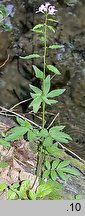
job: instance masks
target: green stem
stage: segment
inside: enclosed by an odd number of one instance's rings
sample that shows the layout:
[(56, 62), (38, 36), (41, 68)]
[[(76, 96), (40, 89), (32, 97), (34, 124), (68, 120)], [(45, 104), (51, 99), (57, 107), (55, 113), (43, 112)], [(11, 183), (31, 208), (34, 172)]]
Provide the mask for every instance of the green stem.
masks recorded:
[[(44, 65), (43, 78), (43, 83), (42, 88), (43, 86), (42, 92), (43, 90), (43, 96), (44, 94), (44, 82), (45, 78), (46, 66), (46, 56), (47, 46), (46, 42), (47, 44), (47, 13), (45, 18), (45, 22), (44, 26), (45, 24), (44, 35)], [(42, 105), (42, 111), (43, 109), (42, 114), (43, 112), (42, 117), (42, 128), (44, 128), (45, 116), (45, 103), (43, 100)]]

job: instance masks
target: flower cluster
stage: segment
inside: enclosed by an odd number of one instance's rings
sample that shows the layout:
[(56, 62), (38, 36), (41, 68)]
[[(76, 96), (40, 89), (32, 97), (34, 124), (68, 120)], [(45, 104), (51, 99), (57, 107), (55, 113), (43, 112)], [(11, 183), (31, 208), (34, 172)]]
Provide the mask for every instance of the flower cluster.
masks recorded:
[(55, 6), (52, 6), (49, 2), (45, 2), (47, 3), (41, 5), (38, 10), (38, 11), (35, 12), (37, 13), (41, 12), (42, 13), (46, 13), (50, 15), (54, 15), (57, 10), (56, 11)]

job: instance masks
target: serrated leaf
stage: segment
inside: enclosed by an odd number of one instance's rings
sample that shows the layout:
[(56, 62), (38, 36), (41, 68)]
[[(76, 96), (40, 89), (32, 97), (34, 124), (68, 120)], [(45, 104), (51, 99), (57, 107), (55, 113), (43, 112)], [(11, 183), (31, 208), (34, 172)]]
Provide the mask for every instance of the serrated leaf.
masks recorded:
[(43, 144), (43, 146), (47, 146), (45, 147), (50, 146), (53, 144), (53, 139), (49, 136), (45, 138)]
[(2, 192), (7, 188), (7, 184), (5, 183), (0, 183), (0, 192)]
[(48, 70), (49, 70), (54, 73), (58, 75), (62, 74), (60, 72), (55, 66), (51, 65), (47, 65)]
[(3, 147), (7, 148), (11, 147), (10, 143), (9, 143), (3, 138), (1, 138), (0, 141), (0, 145), (5, 146)]
[(56, 170), (51, 170), (51, 173), (50, 174), (53, 181), (56, 181), (57, 175), (55, 171)]
[(59, 158), (58, 160), (53, 161), (52, 165), (52, 169), (56, 169), (56, 168), (60, 162)]
[(6, 194), (7, 201), (8, 200), (17, 200), (19, 198), (17, 194), (15, 193), (17, 192), (15, 192), (10, 189), (9, 189)]
[(66, 90), (64, 89), (59, 89), (55, 90), (52, 90), (52, 91), (48, 93), (47, 97), (51, 97), (52, 98), (60, 95)]
[[(50, 134), (52, 138), (53, 138), (57, 141), (60, 142), (67, 143), (73, 139), (67, 134), (63, 132), (61, 132), (58, 130), (58, 126), (56, 127), (52, 127), (49, 131)], [(62, 126), (61, 125), (61, 127), (62, 127)]]
[(43, 79), (43, 72), (34, 65), (33, 64), (33, 68), (35, 72), (37, 78)]
[(80, 176), (80, 172), (76, 169), (71, 167), (72, 168), (67, 167), (66, 168), (62, 168), (62, 171), (66, 173), (78, 176)]
[(48, 136), (49, 134), (46, 128), (43, 129), (42, 128), (39, 134), (40, 137), (44, 138)]
[(35, 192), (31, 189), (29, 192), (28, 197), (30, 200), (36, 200), (36, 196)]
[(33, 128), (31, 124), (29, 122), (18, 117), (16, 117), (17, 122), (23, 127), (29, 127), (27, 128), (32, 129)]
[(38, 24), (34, 26), (32, 30), (35, 30), (43, 27), (45, 25), (43, 24)]
[(56, 49), (65, 48), (63, 47), (65, 46), (56, 44), (54, 45), (49, 46), (50, 49)]
[(8, 166), (9, 164), (8, 163), (3, 161), (4, 162), (0, 162), (0, 168), (4, 168)]
[(42, 93), (41, 89), (38, 88), (38, 87), (31, 85), (29, 85), (32, 90), (37, 94), (41, 94)]
[(36, 192), (36, 196), (39, 197), (44, 197), (51, 193), (52, 191), (52, 186), (47, 182), (46, 181), (43, 185), (43, 183), (39, 186), (38, 187)]
[(31, 102), (31, 103), (29, 107), (33, 106), (33, 109), (34, 113), (37, 113), (39, 109), (42, 102), (42, 100), (41, 96), (37, 97)]
[(42, 57), (38, 54), (32, 54), (24, 57), (20, 56), (21, 59), (28, 60), (35, 58), (39, 58)]
[(46, 147), (47, 152), (52, 156), (55, 157), (60, 156), (62, 154), (63, 150), (58, 148), (54, 143), (52, 146), (50, 146)]
[(20, 138), (25, 134), (27, 133), (29, 129), (25, 127), (20, 127), (22, 126), (14, 128), (13, 129), (15, 130), (12, 131), (11, 129), (11, 134), (7, 135), (5, 138), (6, 141), (12, 141), (16, 140)]
[(50, 170), (45, 170), (43, 173), (43, 178), (47, 178), (49, 176), (50, 172)]
[(30, 130), (27, 134), (28, 141), (32, 142), (33, 141), (36, 139), (36, 134), (32, 131)]
[(55, 33), (55, 29), (51, 26), (47, 25), (49, 26), (47, 26), (49, 30)]
[(50, 89), (50, 75), (48, 75), (44, 81), (44, 95), (47, 95)]
[(21, 183), (20, 192), (19, 190), (19, 195), (21, 199), (27, 199), (27, 192), (29, 189), (30, 185), (30, 181), (29, 180), (25, 180)]
[(70, 161), (68, 160), (63, 160), (65, 161), (61, 161), (59, 164), (57, 169), (61, 169), (69, 165), (70, 163)]
[(59, 176), (62, 180), (66, 182), (68, 180), (68, 176), (64, 173), (62, 172), (64, 171), (58, 170), (57, 172)]
[(51, 166), (49, 161), (47, 160), (46, 159), (45, 165), (48, 170), (50, 170)]

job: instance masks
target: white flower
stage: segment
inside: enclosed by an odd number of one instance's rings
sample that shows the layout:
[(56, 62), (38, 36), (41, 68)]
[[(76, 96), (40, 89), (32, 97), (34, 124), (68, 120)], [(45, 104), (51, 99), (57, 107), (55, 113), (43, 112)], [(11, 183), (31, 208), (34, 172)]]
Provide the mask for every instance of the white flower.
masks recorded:
[(41, 5), (38, 10), (38, 11), (35, 12), (37, 13), (41, 12), (42, 13), (46, 13), (52, 15), (54, 15), (57, 10), (56, 11), (55, 6), (52, 6), (49, 2), (45, 2), (47, 3)]

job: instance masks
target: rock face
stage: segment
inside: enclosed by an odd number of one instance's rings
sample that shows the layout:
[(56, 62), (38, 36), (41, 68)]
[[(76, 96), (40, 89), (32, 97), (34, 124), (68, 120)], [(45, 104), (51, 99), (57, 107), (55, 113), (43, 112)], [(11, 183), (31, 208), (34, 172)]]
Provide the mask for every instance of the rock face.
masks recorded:
[[(68, 145), (73, 150), (80, 156), (85, 159), (85, 100), (85, 36), (85, 2), (76, 0), (74, 1), (66, 1), (59, 0), (57, 4), (55, 0), (51, 2), (57, 7), (58, 11), (56, 15), (56, 19), (60, 19), (60, 25), (54, 24), (56, 29), (56, 34), (50, 33), (48, 36), (49, 40), (49, 44), (60, 43), (64, 45), (63, 49), (56, 51), (51, 51), (47, 53), (47, 62), (56, 66), (61, 72), (61, 76), (56, 76), (52, 81), (51, 89), (58, 88), (66, 88), (66, 92), (59, 98), (59, 102), (56, 106), (48, 107), (48, 110), (54, 112), (56, 115), (56, 112), (60, 112), (60, 123), (66, 124), (66, 129), (71, 135), (74, 141)], [(15, 8), (15, 15), (11, 19), (13, 27), (13, 32), (9, 34), (6, 32), (0, 32), (0, 59), (1, 63), (5, 61), (7, 57), (7, 52), (9, 55), (9, 61), (5, 65), (5, 66), (0, 68), (0, 105), (10, 107), (20, 101), (29, 97), (29, 83), (31, 83), (39, 86), (39, 81), (34, 79), (34, 73), (32, 68), (32, 64), (36, 64), (41, 70), (43, 67), (43, 62), (38, 60), (28, 61), (23, 60), (19, 59), (19, 55), (27, 55), (36, 52), (43, 53), (43, 48), (42, 43), (39, 43), (39, 39), (38, 35), (33, 34), (31, 30), (33, 26), (37, 23), (42, 22), (42, 14), (35, 14), (36, 9), (38, 8), (40, 4), (45, 2), (40, 0), (36, 2), (35, 0), (31, 1), (22, 0), (16, 1), (11, 1)], [(50, 120), (48, 115), (48, 125)], [(59, 123), (56, 120), (55, 124)], [(4, 1), (8, 3), (9, 5), (8, 1)], [(47, 74), (49, 73), (47, 70)]]

